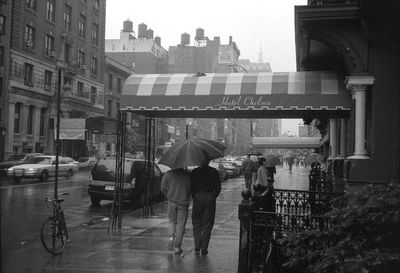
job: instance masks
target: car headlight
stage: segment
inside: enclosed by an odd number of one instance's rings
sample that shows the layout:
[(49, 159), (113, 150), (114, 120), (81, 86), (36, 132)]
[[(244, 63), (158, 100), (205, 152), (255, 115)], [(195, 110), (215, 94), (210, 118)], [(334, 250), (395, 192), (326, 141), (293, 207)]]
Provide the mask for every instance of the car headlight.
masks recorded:
[(14, 168), (8, 168), (8, 171), (14, 171)]

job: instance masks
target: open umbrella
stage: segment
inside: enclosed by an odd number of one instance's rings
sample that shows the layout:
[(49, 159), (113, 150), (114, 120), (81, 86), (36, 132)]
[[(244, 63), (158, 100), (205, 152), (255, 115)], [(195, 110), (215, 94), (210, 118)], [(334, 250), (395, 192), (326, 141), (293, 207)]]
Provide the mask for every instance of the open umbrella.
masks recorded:
[(189, 166), (198, 166), (203, 164), (213, 159), (219, 158), (224, 156), (224, 151), (227, 147), (222, 144), (212, 140), (196, 138), (197, 139), (188, 139), (178, 144), (173, 145), (160, 159), (158, 164), (163, 164), (168, 166), (173, 169), (177, 168), (181, 168)]
[(279, 159), (277, 155), (270, 153), (266, 155), (264, 156), (266, 157), (264, 157), (266, 161), (266, 167), (274, 167), (279, 164)]
[(315, 162), (317, 162), (322, 163), (323, 161), (323, 156), (317, 153), (312, 153), (308, 155), (307, 155), (304, 160), (305, 165), (310, 165)]
[(284, 155), (285, 158), (290, 157), (294, 157), (295, 156), (293, 152), (291, 151), (287, 151)]

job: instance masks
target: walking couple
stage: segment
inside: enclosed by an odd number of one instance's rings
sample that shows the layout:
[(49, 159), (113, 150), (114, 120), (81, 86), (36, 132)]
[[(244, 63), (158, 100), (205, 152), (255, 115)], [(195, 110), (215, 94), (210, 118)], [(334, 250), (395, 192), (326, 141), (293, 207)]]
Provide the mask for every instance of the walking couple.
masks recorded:
[(217, 170), (209, 166), (209, 161), (192, 171), (190, 175), (182, 168), (173, 169), (168, 171), (164, 176), (161, 183), (161, 190), (166, 197), (168, 202), (169, 233), (168, 250), (174, 250), (175, 255), (182, 252), (182, 243), (185, 232), (185, 228), (188, 216), (188, 209), (190, 202), (190, 195), (192, 195), (193, 200), (192, 219), (195, 254), (200, 254), (204, 255), (208, 254), (208, 247), (212, 229), (214, 224), (216, 208), (216, 199), (220, 193), (221, 189), (221, 182), (219, 174)]

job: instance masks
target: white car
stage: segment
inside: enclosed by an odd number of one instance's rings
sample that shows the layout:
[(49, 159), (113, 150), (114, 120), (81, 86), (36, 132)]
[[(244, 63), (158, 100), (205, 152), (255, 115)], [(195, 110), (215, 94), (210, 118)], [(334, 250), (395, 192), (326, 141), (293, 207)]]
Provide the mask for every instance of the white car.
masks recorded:
[(168, 171), (172, 169), (168, 166), (163, 164), (158, 164), (157, 162), (157, 164), (161, 171), (163, 175)]
[[(42, 182), (47, 180), (50, 177), (55, 177), (56, 156), (36, 156), (33, 157), (23, 164), (12, 167), (7, 170), (7, 176), (13, 177), (16, 182), (23, 178), (39, 178)], [(59, 156), (59, 176), (69, 177), (73, 176), (75, 172), (78, 172), (78, 166), (66, 158)]]

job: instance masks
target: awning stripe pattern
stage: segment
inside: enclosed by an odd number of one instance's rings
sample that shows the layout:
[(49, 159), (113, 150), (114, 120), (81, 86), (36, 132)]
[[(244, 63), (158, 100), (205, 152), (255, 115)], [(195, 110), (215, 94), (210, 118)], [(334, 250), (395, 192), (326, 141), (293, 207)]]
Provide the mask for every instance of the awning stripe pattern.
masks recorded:
[(126, 81), (122, 91), (122, 109), (146, 111), (163, 110), (246, 110), (261, 110), (278, 109), (285, 110), (298, 109), (319, 110), (323, 109), (330, 110), (350, 110), (351, 104), (350, 92), (343, 90), (343, 85), (339, 83), (338, 77), (335, 73), (308, 71), (306, 72), (282, 72), (260, 73), (208, 73), (204, 76), (189, 74), (147, 74), (143, 75), (135, 74), (131, 75)]

